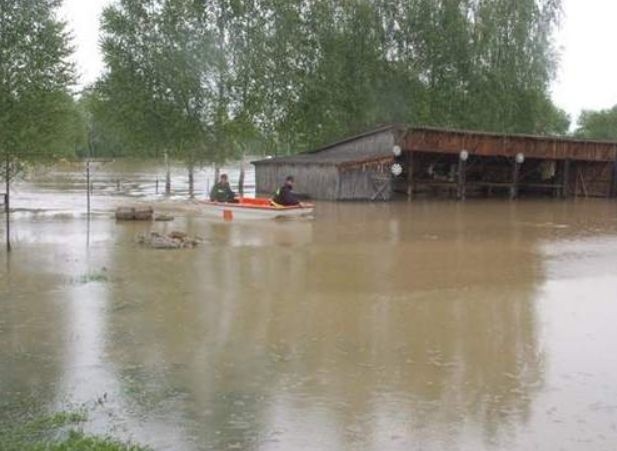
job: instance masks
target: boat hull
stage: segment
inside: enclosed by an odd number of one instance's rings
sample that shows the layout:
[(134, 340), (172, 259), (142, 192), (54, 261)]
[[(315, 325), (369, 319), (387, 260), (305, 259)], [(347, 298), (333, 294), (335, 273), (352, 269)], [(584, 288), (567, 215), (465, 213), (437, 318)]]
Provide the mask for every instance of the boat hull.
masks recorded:
[(227, 203), (206, 201), (202, 202), (203, 206), (203, 210), (206, 214), (228, 220), (239, 219), (271, 219), (289, 217), (300, 217), (312, 215), (314, 208), (312, 204), (303, 204), (299, 206), (280, 206), (272, 205), (268, 199), (240, 199), (238, 203)]

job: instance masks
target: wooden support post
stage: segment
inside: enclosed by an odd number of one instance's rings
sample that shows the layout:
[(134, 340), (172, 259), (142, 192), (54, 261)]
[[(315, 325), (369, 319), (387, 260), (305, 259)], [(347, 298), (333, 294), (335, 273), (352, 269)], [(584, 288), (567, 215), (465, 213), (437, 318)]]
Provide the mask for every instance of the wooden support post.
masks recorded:
[(341, 168), (339, 167), (337, 171), (337, 193), (335, 201), (336, 200), (342, 200), (342, 182), (343, 172)]
[(581, 167), (579, 167), (578, 170), (578, 178), (580, 181), (584, 197), (586, 198), (588, 197), (588, 193), (584, 176), (582, 172)]
[(519, 185), (520, 171), (522, 163), (516, 160), (514, 162), (512, 179), (512, 183), (510, 189), (510, 199), (514, 199), (518, 198), (519, 192)]
[(552, 163), (554, 166), (552, 181), (554, 186), (552, 190), (554, 198), (563, 198), (563, 184), (561, 181), (563, 174), (563, 163), (560, 164), (559, 160), (554, 160)]
[(464, 201), (466, 198), (466, 160), (459, 158), (458, 167), (457, 197), (458, 199)]
[(408, 156), (408, 163), (407, 192), (408, 200), (411, 201), (413, 197), (414, 185), (414, 153), (409, 151)]
[(564, 160), (562, 165), (561, 184), (561, 195), (563, 199), (567, 199), (570, 195), (569, 183), (570, 177), (570, 169), (571, 161), (568, 159)]
[(617, 158), (613, 163), (613, 169), (612, 184), (612, 188), (611, 197), (616, 198), (617, 198)]

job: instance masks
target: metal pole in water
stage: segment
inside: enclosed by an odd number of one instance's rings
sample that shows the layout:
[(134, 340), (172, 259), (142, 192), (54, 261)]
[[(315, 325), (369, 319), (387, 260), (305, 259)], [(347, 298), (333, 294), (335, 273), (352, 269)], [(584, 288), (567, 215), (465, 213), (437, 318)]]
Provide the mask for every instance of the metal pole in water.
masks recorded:
[(91, 210), (91, 189), (92, 191), (91, 180), (90, 167), (92, 155), (93, 145), (93, 132), (92, 128), (89, 129), (88, 144), (88, 152), (86, 166), (86, 175), (87, 181), (86, 179), (87, 197), (87, 216), (88, 226), (89, 226)]
[(5, 180), (6, 192), (4, 196), (5, 197), (5, 201), (6, 237), (6, 248), (8, 253), (10, 253), (12, 249), (10, 239), (10, 160), (7, 152), (5, 167)]
[(87, 189), (87, 216), (89, 222), (90, 216), (91, 202), (90, 198), (91, 194), (90, 173), (90, 159), (88, 158), (86, 165), (86, 175), (87, 181), (86, 179)]

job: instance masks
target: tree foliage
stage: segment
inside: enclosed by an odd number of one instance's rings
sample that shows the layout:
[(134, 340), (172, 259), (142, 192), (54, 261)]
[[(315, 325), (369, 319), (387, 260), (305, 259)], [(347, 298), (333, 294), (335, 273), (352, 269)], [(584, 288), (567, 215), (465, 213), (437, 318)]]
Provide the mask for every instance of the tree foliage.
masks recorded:
[(77, 143), (83, 136), (79, 120), (69, 88), (73, 80), (73, 68), (68, 59), (71, 52), (69, 36), (65, 30), (65, 24), (57, 19), (55, 14), (61, 0), (0, 0), (0, 156), (3, 168), (1, 176), (4, 180), (6, 192), (5, 203), (6, 223), (5, 230), (7, 251), (11, 251), (10, 234), (10, 181), (25, 162), (37, 161), (73, 152)]
[(73, 153), (76, 142), (83, 137), (69, 89), (73, 81), (73, 68), (68, 59), (71, 49), (69, 36), (65, 30), (65, 24), (57, 19), (55, 13), (61, 2), (57, 0), (0, 0), (0, 154), (3, 160), (28, 161)]
[(280, 16), (293, 24), (299, 39), (287, 40), (287, 25), (275, 22), (272, 26), (274, 43), (285, 43), (286, 51), (272, 51), (273, 59), (283, 58), (283, 64), (272, 64), (278, 68), (275, 88), (288, 102), (279, 114), (285, 119), (273, 125), (277, 132), (290, 134), (300, 147), (312, 147), (346, 133), (382, 122), (424, 123), (437, 126), (481, 129), (501, 132), (554, 133), (567, 131), (567, 116), (553, 106), (548, 94), (556, 62), (551, 36), (559, 18), (560, 2), (551, 0), (525, 0), (514, 2), (507, 0), (353, 0), (345, 2), (329, 1), (301, 2), (293, 12)]
[(617, 105), (612, 108), (596, 111), (591, 111), (587, 110), (582, 112), (578, 120), (578, 126), (575, 134), (579, 137), (589, 139), (617, 140)]
[(208, 140), (209, 125), (214, 122), (215, 110), (215, 94), (213, 78), (214, 55), (211, 49), (213, 45), (211, 32), (203, 21), (202, 12), (191, 0), (160, 1), (156, 0), (121, 0), (118, 4), (107, 8), (103, 16), (103, 51), (108, 70), (96, 87), (97, 117), (106, 124), (115, 125), (120, 135), (129, 146), (148, 155), (153, 155), (168, 152), (177, 157), (192, 160), (197, 159)]
[(561, 0), (298, 0), (120, 0), (105, 11), (103, 22), (103, 47), (108, 70), (96, 88), (109, 117), (116, 118), (118, 132), (131, 146), (149, 151), (172, 148), (178, 156), (218, 161), (245, 151), (298, 151), (386, 121), (497, 131), (550, 134), (567, 132), (569, 118), (551, 102), (548, 90), (555, 71), (556, 57), (552, 37), (560, 16)]

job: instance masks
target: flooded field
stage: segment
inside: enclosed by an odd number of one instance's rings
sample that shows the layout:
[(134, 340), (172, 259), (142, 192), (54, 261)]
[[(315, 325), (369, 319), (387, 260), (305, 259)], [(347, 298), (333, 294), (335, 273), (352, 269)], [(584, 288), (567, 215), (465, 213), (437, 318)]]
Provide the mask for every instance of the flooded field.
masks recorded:
[[(178, 191), (169, 201), (155, 195), (155, 179), (163, 174), (160, 167), (112, 164), (95, 168), (94, 212), (89, 228), (84, 213), (83, 173), (75, 167), (46, 173), (15, 186), (14, 254), (0, 253), (0, 416), (53, 411), (86, 404), (93, 411), (84, 429), (161, 449), (186, 450), (397, 450), (456, 449), (527, 450), (531, 449), (612, 450), (617, 442), (617, 205), (615, 201), (471, 201), (464, 204), (446, 201), (378, 204), (318, 202), (314, 220), (227, 223), (204, 216), (197, 205), (185, 200), (185, 173), (174, 168), (174, 185)], [(109, 212), (126, 201), (155, 202), (177, 217), (173, 223), (116, 223)], [(205, 239), (198, 249), (170, 251), (145, 249), (136, 244), (136, 235), (150, 231), (182, 230)], [(213, 175), (202, 171), (196, 179), (201, 197)]]

